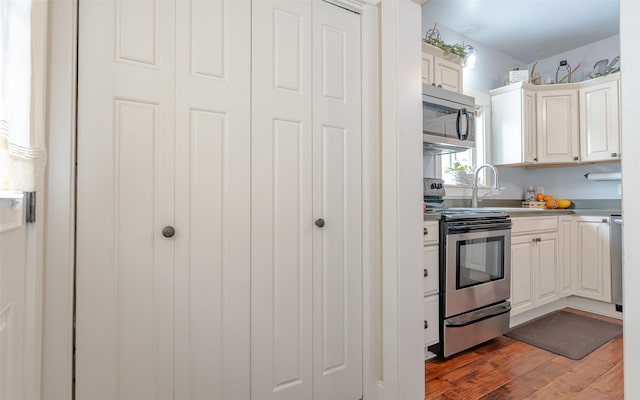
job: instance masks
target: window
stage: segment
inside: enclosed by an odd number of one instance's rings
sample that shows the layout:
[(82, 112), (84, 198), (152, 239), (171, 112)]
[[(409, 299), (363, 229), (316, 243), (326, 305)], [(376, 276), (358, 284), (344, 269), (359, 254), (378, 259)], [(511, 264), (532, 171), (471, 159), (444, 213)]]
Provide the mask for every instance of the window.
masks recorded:
[(47, 23), (47, 2), (43, 0), (0, 1), (0, 190), (33, 191), (42, 186), (44, 166), (46, 159), (44, 125), (45, 115), (46, 40)]

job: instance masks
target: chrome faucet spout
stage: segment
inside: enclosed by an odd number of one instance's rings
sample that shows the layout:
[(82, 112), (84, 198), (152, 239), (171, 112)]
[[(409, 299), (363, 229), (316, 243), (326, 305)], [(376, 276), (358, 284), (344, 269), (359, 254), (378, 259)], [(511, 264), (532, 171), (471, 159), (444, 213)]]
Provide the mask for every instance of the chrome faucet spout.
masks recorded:
[(480, 170), (484, 168), (488, 168), (493, 171), (494, 178), (494, 182), (493, 189), (500, 190), (498, 173), (497, 169), (493, 166), (489, 164), (483, 164), (476, 169), (474, 176), (472, 191), (472, 208), (478, 208), (478, 203), (481, 199), (478, 198), (478, 177)]

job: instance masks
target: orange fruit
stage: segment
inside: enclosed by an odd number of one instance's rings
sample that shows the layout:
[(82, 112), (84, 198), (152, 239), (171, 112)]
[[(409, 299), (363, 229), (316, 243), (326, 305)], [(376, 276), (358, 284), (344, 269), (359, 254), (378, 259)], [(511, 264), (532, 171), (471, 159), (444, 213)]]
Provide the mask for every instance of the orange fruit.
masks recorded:
[(563, 209), (569, 208), (570, 207), (572, 203), (570, 200), (560, 199), (558, 200), (556, 200), (558, 205), (558, 208)]
[(544, 196), (543, 197), (543, 201), (555, 200), (554, 199), (554, 197), (550, 195), (546, 195)]
[(558, 201), (552, 198), (546, 201), (546, 207), (552, 209), (556, 209), (559, 207), (558, 202)]
[(543, 193), (537, 193), (536, 197), (536, 201), (543, 201), (545, 196)]

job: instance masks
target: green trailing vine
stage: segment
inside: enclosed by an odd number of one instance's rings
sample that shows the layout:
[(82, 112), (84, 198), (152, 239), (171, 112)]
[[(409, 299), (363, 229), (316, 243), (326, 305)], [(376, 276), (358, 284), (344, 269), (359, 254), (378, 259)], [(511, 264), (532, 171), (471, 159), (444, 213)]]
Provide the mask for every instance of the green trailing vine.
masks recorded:
[(462, 45), (457, 43), (452, 45), (446, 44), (444, 41), (436, 39), (429, 39), (427, 38), (422, 40), (424, 42), (437, 47), (443, 50), (445, 54), (454, 54), (460, 57), (463, 61), (467, 59), (468, 55), (466, 48)]
[(456, 55), (461, 58), (464, 63), (466, 60), (469, 55), (467, 48), (465, 45), (457, 43), (451, 45), (444, 42), (441, 38), (439, 30), (436, 28), (437, 22), (432, 28), (428, 30), (426, 36), (422, 41), (426, 43), (434, 46), (439, 48), (443, 50), (445, 54), (452, 54)]

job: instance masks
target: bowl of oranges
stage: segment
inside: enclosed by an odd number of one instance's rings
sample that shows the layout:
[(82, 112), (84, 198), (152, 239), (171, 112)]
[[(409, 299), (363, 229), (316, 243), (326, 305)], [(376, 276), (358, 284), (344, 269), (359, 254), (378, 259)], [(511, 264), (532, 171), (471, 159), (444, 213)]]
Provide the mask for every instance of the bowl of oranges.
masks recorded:
[(572, 203), (570, 200), (562, 199), (556, 199), (550, 195), (546, 195), (542, 193), (537, 193), (536, 198), (535, 197), (536, 202), (544, 202), (546, 208), (551, 209), (565, 209), (571, 207)]

